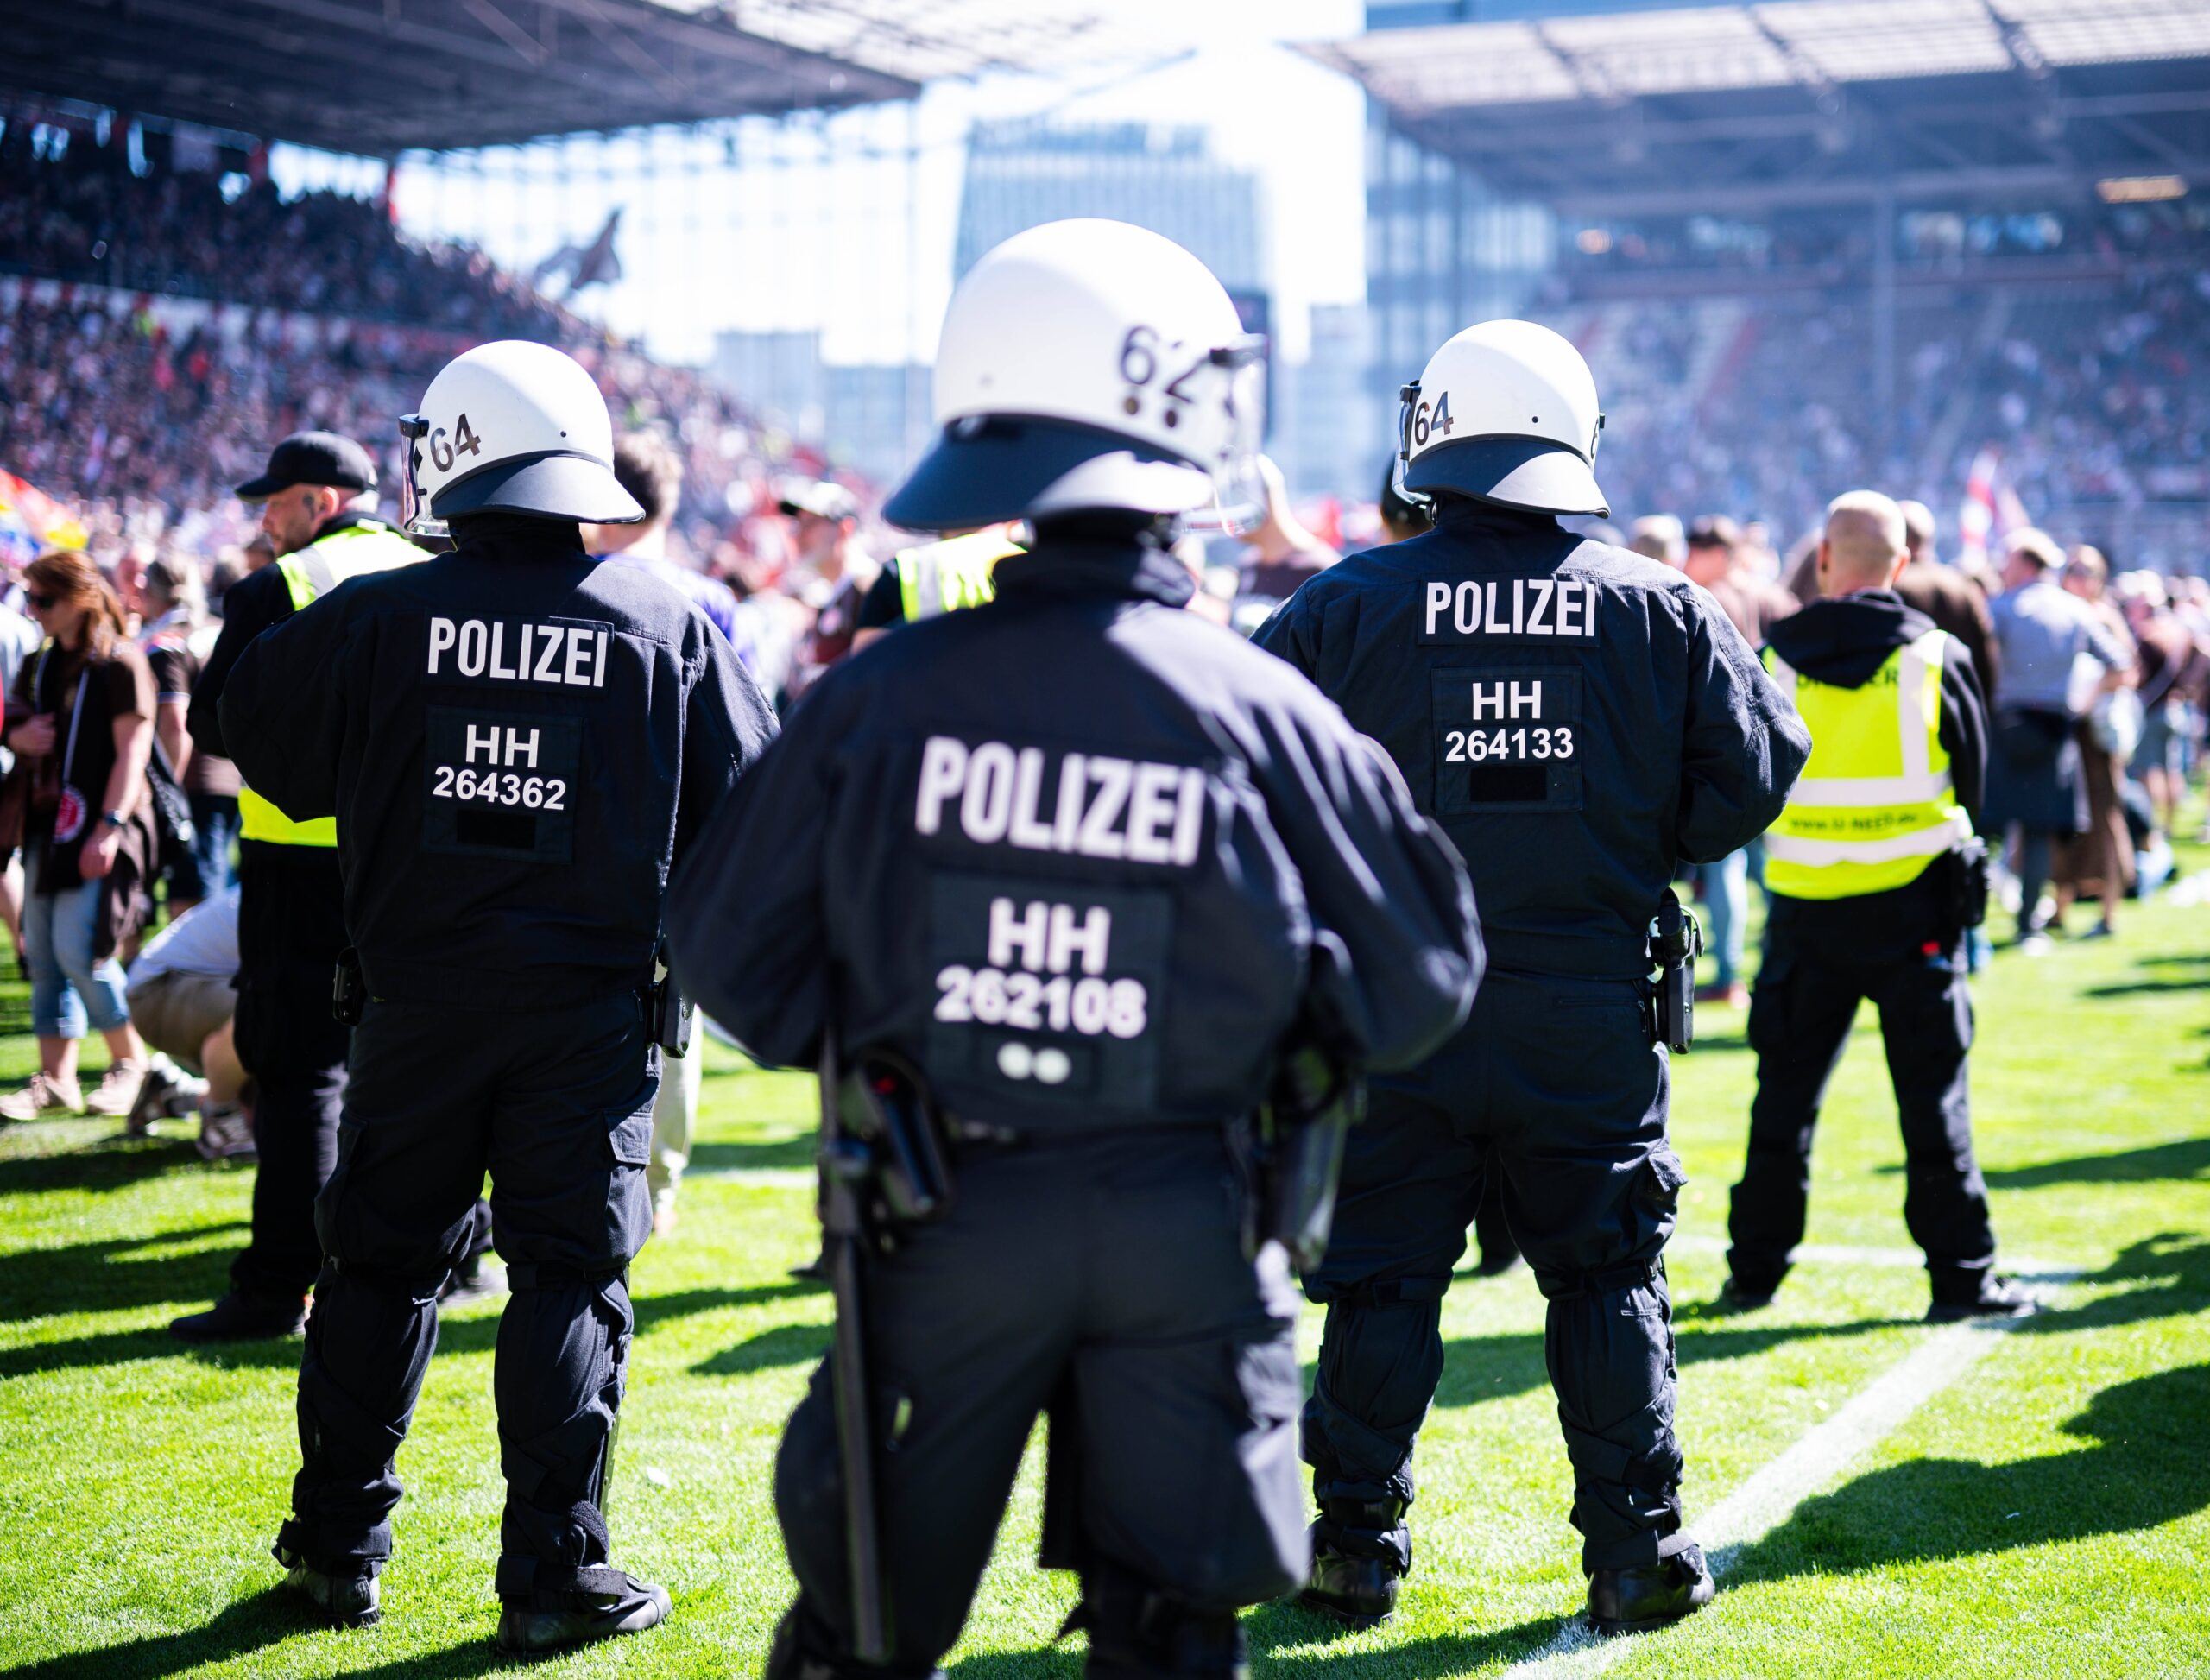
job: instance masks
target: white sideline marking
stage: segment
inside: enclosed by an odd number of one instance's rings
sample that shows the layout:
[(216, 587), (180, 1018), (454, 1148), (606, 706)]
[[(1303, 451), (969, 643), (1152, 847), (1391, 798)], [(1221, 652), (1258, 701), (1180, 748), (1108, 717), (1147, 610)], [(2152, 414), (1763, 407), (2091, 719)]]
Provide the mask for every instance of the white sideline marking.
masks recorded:
[[(1783, 1524), (1804, 1500), (1835, 1481), (1852, 1463), (1901, 1425), (1926, 1401), (1961, 1379), (1996, 1346), (1996, 1337), (2024, 1320), (1963, 1321), (1937, 1330), (1814, 1427), (1694, 1524), (1714, 1576), (1723, 1577), (1740, 1551)], [(1632, 1639), (1597, 1637), (1576, 1613), (1548, 1643), (1506, 1672), (1506, 1680), (1581, 1680), (1602, 1673), (1638, 1647)], [(2046, 1281), (2065, 1281), (2077, 1273), (2050, 1275)]]
[[(1795, 1261), (1882, 1268), (1924, 1270), (1926, 1255), (1916, 1247), (1894, 1247), (1804, 1244), (1791, 1251)], [(1999, 1257), (1997, 1268), (2004, 1273), (2045, 1282), (2066, 1280), (2077, 1274), (2077, 1268), (2066, 1263), (2029, 1258), (2015, 1258), (2006, 1254)], [(1724, 1253), (1732, 1246), (1727, 1239), (1714, 1235), (1676, 1233), (1668, 1241), (1668, 1250), (1684, 1248), (1701, 1253)]]

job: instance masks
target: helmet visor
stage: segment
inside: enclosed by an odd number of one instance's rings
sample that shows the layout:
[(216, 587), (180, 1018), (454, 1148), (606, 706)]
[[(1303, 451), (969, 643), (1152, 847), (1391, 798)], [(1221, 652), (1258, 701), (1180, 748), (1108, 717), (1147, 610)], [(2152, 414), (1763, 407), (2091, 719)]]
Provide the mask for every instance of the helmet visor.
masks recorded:
[(1265, 520), (1269, 496), (1260, 464), (1264, 443), (1267, 396), (1267, 342), (1263, 335), (1248, 334), (1214, 351), (1202, 368), (1201, 376), (1218, 388), (1216, 397), (1226, 421), (1219, 458), (1206, 465), (1215, 489), (1212, 502), (1187, 515), (1183, 523), (1191, 533), (1242, 535), (1257, 527)]
[(401, 416), (397, 423), (402, 438), (402, 467), (400, 502), (401, 528), (411, 535), (442, 539), (450, 535), (446, 522), (432, 516), (417, 476), (423, 441), (431, 429), (428, 420), (417, 413)]

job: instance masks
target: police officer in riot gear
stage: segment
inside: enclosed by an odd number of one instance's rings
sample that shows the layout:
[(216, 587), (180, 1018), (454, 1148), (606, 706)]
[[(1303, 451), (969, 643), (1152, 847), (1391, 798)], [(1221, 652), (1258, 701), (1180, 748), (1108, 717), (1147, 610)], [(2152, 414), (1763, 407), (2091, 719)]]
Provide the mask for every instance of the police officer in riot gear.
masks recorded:
[(447, 364), (407, 420), (408, 529), (452, 537), (455, 551), (403, 570), (350, 581), (247, 649), (220, 703), (224, 734), (248, 781), (294, 821), (334, 816), (350, 951), (339, 982), (355, 1028), (337, 1167), (315, 1209), (325, 1252), (300, 1379), (300, 1468), (275, 1550), (293, 1586), (338, 1625), (373, 1622), (401, 1487), (394, 1466), (436, 1338), (436, 1296), (464, 1253), (487, 1167), (495, 1230), (514, 1292), (499, 1325), (496, 1393), (507, 1491), (497, 1578), (502, 1648), (528, 1652), (654, 1626), (668, 1613), (668, 1595), (612, 1567), (603, 1505), (633, 1322), (625, 1271), (652, 1227), (646, 1179), (666, 990), (654, 986), (665, 880), (714, 806), (774, 735), (773, 715), (723, 639), (691, 604), (634, 567), (597, 565), (582, 549), (578, 523), (634, 521), (641, 509), (613, 477), (608, 411), (589, 374), (557, 350), (514, 341), (482, 345)]
[[(866, 1419), (880, 1518), (869, 1532), (848, 1525), (837, 1394), (825, 1366), (792, 1421), (777, 1466), (777, 1504), (799, 1593), (768, 1665), (776, 1680), (927, 1675), (959, 1633), (1035, 1417), (1050, 1410), (1055, 1452), (1045, 1561), (1080, 1571), (1092, 1677), (1241, 1673), (1239, 1609), (1293, 1587), (1307, 1558), (1290, 1442), (1297, 1398), (1293, 1298), (1280, 1245), (1243, 1241), (1228, 1134), (1258, 1107), (1284, 1062), (1396, 1065), (1425, 1052), (1464, 1018), (1481, 960), (1462, 868), (1368, 747), (1302, 678), (1183, 608), (1194, 584), (1169, 547), (1179, 523), (1250, 501), (1262, 367), (1220, 283), (1179, 246), (1121, 223), (1075, 220), (1035, 229), (1002, 244), (965, 278), (947, 314), (935, 376), (940, 439), (885, 511), (905, 527), (950, 531), (1027, 518), (1035, 545), (995, 563), (994, 601), (919, 621), (826, 675), (717, 818), (673, 892), (676, 969), (703, 1007), (770, 1064), (811, 1064), (831, 1040), (847, 1061), (896, 1058), (928, 1089), (954, 1186), (934, 1223), (879, 1232), (865, 1263)], [(860, 1554), (881, 1557), (884, 1647), (870, 1651)]]
[(1308, 675), (1397, 761), (1418, 803), (1459, 844), (1481, 901), (1491, 969), (1468, 1026), (1422, 1067), (1373, 1082), (1368, 1122), (1353, 1132), (1333, 1246), (1307, 1290), (1329, 1312), (1304, 1438), (1320, 1509), (1308, 1602), (1361, 1623), (1389, 1614), (1411, 1561), (1411, 1447), (1443, 1365), (1438, 1309), (1487, 1179), (1500, 1173), (1507, 1219), (1549, 1303), (1548, 1363), (1571, 1462), (1592, 1620), (1601, 1630), (1652, 1625), (1708, 1601), (1711, 1577), (1682, 1522), (1669, 1301), (1662, 1260), (1683, 1175), (1667, 1140), (1668, 1062), (1653, 1013), (1651, 931), (1678, 859), (1714, 860), (1740, 848), (1774, 818), (1809, 748), (1805, 731), (1713, 599), (1670, 569), (1563, 531), (1556, 516), (1607, 513), (1592, 468), (1601, 420), (1587, 364), (1566, 340), (1534, 324), (1504, 321), (1469, 328), (1440, 348), (1405, 400), (1403, 489), (1433, 502), (1433, 532), (1346, 560), (1305, 584), (1256, 638)]

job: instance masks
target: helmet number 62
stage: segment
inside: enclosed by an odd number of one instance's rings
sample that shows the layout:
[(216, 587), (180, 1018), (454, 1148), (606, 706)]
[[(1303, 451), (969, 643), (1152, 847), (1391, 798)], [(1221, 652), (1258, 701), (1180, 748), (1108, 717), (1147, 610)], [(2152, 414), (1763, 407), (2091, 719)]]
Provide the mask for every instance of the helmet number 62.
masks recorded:
[(1450, 436), (1455, 422), (1449, 409), (1449, 394), (1445, 391), (1432, 406), (1423, 400), (1415, 411), (1412, 431), (1412, 440), (1415, 447), (1425, 446), (1433, 436)]
[(444, 427), (433, 429), (428, 439), (429, 452), (434, 465), (441, 472), (451, 470), (459, 453), (480, 456), (482, 445), (464, 412), (458, 417), (451, 442)]

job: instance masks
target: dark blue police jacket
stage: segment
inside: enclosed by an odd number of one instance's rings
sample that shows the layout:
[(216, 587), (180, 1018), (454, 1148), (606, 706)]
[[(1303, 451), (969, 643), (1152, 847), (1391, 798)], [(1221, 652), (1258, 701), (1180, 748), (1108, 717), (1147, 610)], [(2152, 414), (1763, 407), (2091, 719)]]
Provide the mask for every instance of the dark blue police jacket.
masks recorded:
[(1466, 860), (1481, 906), (1490, 960), (1502, 969), (1600, 977), (1645, 976), (1646, 927), (1679, 860), (1717, 861), (1769, 827), (1810, 752), (1807, 729), (1713, 597), (1668, 566), (1566, 533), (1555, 521), (1446, 496), (1436, 529), (1404, 543), (1351, 556), (1310, 580), (1259, 630), (1254, 641), (1310, 677), (1401, 767), (1418, 808), (1442, 824)]
[(487, 515), (451, 554), (350, 580), (253, 641), (239, 659), (218, 704), (222, 735), (246, 782), (294, 819), (336, 815), (347, 929), (376, 996), (490, 1007), (586, 1001), (649, 982), (670, 867), (776, 732), (774, 711), (705, 616), (647, 572), (591, 559), (571, 524)]
[(973, 1121), (1034, 1131), (1160, 1123), (1217, 1124), (1257, 1103), (1292, 1026), (1307, 1026), (1355, 1061), (1395, 1066), (1418, 1058), (1464, 1020), (1480, 968), (1479, 938), (1464, 872), (1446, 841), (1413, 810), (1389, 767), (1309, 683), (1225, 630), (1183, 610), (1192, 582), (1171, 555), (1131, 542), (1048, 542), (999, 563), (994, 603), (906, 626), (830, 672), (790, 716), (785, 733), (723, 807), (673, 886), (670, 921), (678, 972), (700, 1005), (770, 1064), (806, 1064), (832, 1018), (846, 1047), (891, 1047), (912, 1058), (953, 1110)]

